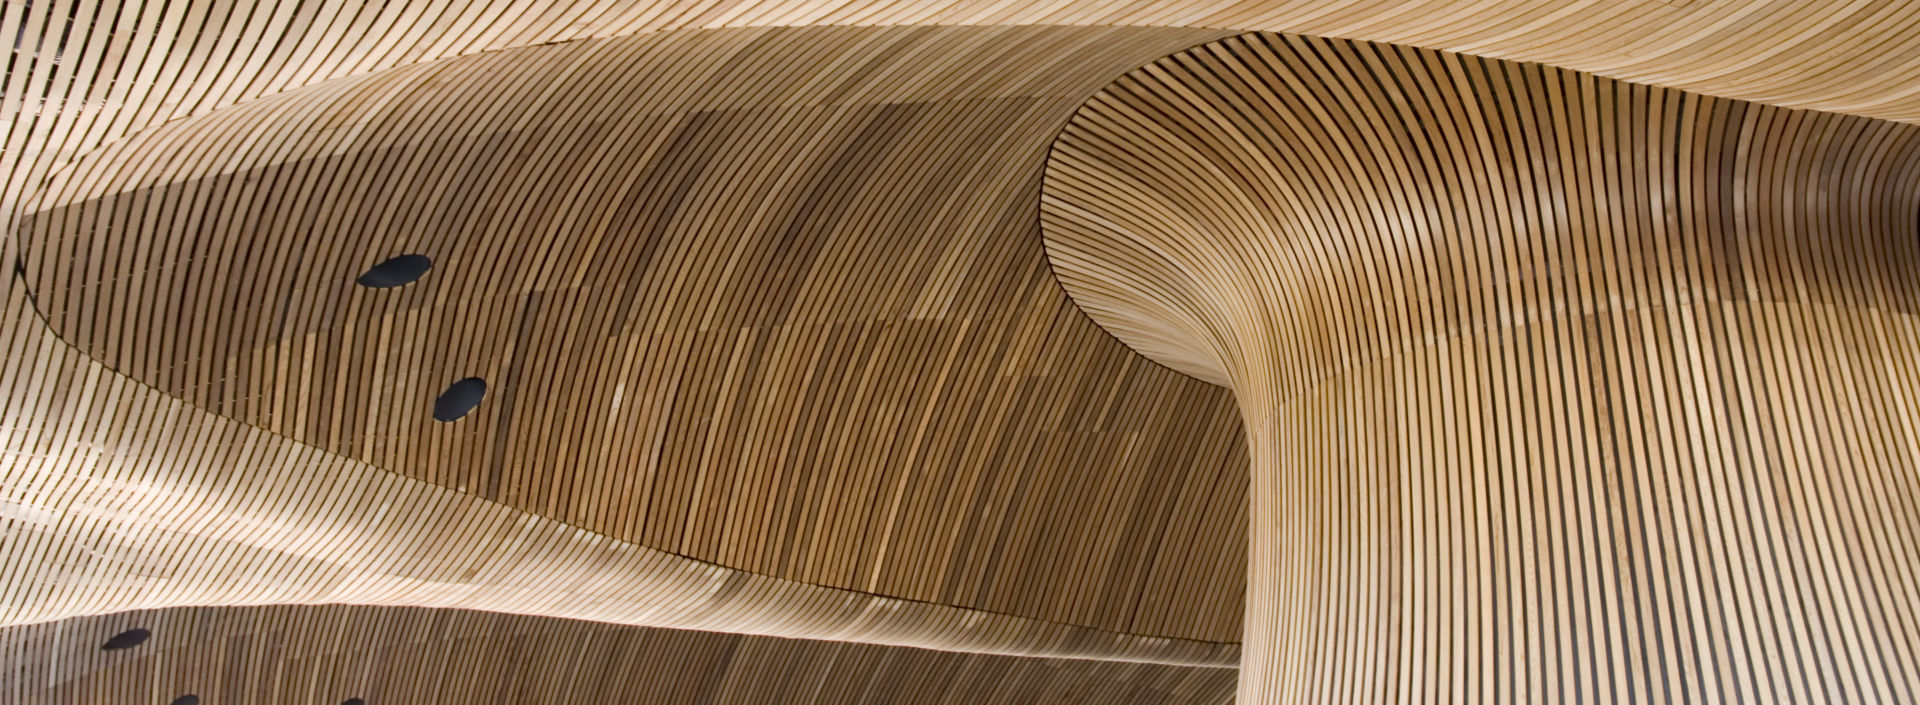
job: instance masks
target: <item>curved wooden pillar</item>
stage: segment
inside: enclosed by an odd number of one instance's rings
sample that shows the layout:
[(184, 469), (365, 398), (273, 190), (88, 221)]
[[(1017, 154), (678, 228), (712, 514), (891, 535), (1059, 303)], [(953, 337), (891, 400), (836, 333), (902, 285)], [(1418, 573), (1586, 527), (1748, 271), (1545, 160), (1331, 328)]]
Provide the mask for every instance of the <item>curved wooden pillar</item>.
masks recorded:
[(1909, 126), (1704, 97), (1541, 67), (1394, 46), (1289, 36), (1243, 35), (1172, 56), (1131, 73), (1089, 101), (1056, 142), (1047, 179), (1042, 221), (1055, 271), (1081, 307), (1126, 343), (1169, 366), (1234, 388), (1254, 447), (1252, 550), (1240, 702), (1909, 702), (1920, 696), (1920, 429), (1920, 232), (1920, 132)]

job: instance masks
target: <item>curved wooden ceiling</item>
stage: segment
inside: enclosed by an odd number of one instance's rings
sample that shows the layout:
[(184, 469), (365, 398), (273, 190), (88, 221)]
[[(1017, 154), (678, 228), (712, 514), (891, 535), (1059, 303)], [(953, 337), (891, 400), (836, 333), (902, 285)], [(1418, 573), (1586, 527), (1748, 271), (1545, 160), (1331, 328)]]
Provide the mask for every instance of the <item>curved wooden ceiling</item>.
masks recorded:
[(66, 346), (36, 320), (24, 297), (14, 296), (0, 315), (0, 346), (16, 373), (6, 376), (8, 454), (4, 473), (6, 530), (4, 624), (29, 624), (130, 609), (174, 606), (343, 603), (481, 609), (627, 624), (913, 646), (961, 651), (1220, 666), (1234, 662), (1233, 645), (1134, 635), (805, 583), (737, 570), (620, 540), (339, 456), (206, 411), (131, 380)]
[(1176, 54), (1129, 73), (1089, 101), (1054, 143), (1043, 201), (1044, 237), (1060, 280), (1089, 314), (1142, 353), (1233, 387), (1253, 446), (1250, 594), (1238, 702), (1908, 702), (1920, 680), (1920, 502), (1920, 431), (1912, 405), (1920, 389), (1920, 126), (1705, 97), (1556, 69), (1397, 46), (1296, 36), (1240, 35)]
[[(331, 453), (612, 538), (773, 578), (1127, 633), (1230, 642), (1238, 625), (1243, 448), (1226, 395), (1138, 360), (1075, 313), (1046, 273), (1035, 220), (1038, 168), (1051, 135), (1087, 94), (1135, 62), (1210, 36), (1183, 30), (809, 28), (680, 32), (497, 53), (297, 91), (165, 127), (82, 159), (52, 183), (19, 225), (27, 285), (55, 332), (107, 366), (194, 406)], [(441, 424), (423, 412), (446, 385), (469, 376), (491, 381), (488, 400), (465, 420)], [(413, 252), (435, 261), (421, 282), (394, 290), (357, 287), (355, 276), (389, 256)]]
[[(785, 642), (775, 656), (733, 673), (780, 686), (699, 692), (730, 702), (781, 701), (807, 677), (840, 680), (894, 658), (919, 699), (1038, 698), (1097, 692), (1198, 703), (1219, 697), (1214, 670), (1100, 665), (1097, 659), (1211, 665), (1234, 662), (1241, 623), (1248, 455), (1233, 395), (1146, 362), (1087, 321), (1051, 280), (1035, 220), (1047, 145), (1085, 99), (1134, 66), (1243, 29), (1284, 30), (1392, 41), (1528, 60), (1740, 98), (1920, 122), (1920, 9), (1903, 3), (1691, 2), (1002, 3), (788, 2), (55, 2), (7, 5), (3, 26), (19, 37), (8, 73), (1, 250), (17, 272), (0, 280), (6, 394), (0, 435), (6, 624), (81, 625), (108, 611), (164, 606), (332, 602), (481, 608), (647, 625), (1086, 660), (1048, 664)], [(637, 653), (767, 640), (580, 626)], [(358, 289), (352, 279), (383, 258), (417, 250), (435, 258), (421, 282), (390, 290)], [(397, 618), (372, 608), (257, 607), (260, 620), (311, 619), (317, 632)], [(469, 374), (489, 379), (489, 394), (472, 416), (445, 425), (427, 418), (435, 394)], [(960, 667), (1034, 673), (1001, 690), (937, 677)], [(122, 692), (144, 671), (103, 671), (63, 694)], [(550, 628), (522, 618), (472, 616), (507, 631)], [(197, 611), (158, 612), (188, 625)]]
[[(11, 667), (0, 673), (0, 692), (14, 702), (85, 705), (100, 703), (168, 703), (183, 695), (197, 695), (204, 705), (216, 703), (309, 703), (339, 705), (357, 697), (366, 703), (542, 703), (550, 705), (621, 703), (648, 705), (791, 703), (828, 705), (905, 702), (962, 705), (984, 702), (1206, 704), (1231, 702), (1235, 671), (1227, 669), (1000, 656), (700, 632), (650, 629), (467, 611), (333, 605), (179, 609), (130, 612), (0, 630), (0, 651)], [(152, 637), (136, 648), (103, 652), (101, 645), (117, 633), (147, 627)]]

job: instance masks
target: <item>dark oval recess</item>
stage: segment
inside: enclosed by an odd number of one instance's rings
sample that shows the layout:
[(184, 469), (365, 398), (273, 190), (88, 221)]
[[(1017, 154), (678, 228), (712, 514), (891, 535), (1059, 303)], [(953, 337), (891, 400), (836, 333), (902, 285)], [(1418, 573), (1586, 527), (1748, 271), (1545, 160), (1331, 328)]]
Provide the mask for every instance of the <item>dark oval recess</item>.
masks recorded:
[(356, 281), (359, 285), (370, 288), (393, 288), (412, 283), (417, 280), (432, 268), (432, 260), (424, 255), (416, 254), (406, 254), (391, 258), (376, 265), (360, 276)]
[(453, 383), (436, 399), (433, 409), (433, 416), (437, 421), (451, 422), (462, 418), (479, 405), (486, 392), (486, 383), (482, 378), (470, 377)]
[(151, 637), (151, 631), (145, 628), (135, 628), (117, 634), (107, 640), (100, 648), (105, 651), (128, 649), (141, 645)]
[(178, 697), (172, 701), (171, 705), (199, 705), (200, 701), (200, 697), (195, 694), (186, 694)]
[(365, 705), (365, 701), (363, 698), (355, 697), (342, 702), (342, 705)]

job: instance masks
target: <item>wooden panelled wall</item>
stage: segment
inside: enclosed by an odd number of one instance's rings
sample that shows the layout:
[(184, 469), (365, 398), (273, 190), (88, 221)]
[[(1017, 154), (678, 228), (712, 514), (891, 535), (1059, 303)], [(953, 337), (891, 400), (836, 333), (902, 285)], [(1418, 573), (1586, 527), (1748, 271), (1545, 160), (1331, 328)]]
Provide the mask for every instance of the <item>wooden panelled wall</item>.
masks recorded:
[(1556, 69), (1390, 45), (1278, 35), (1242, 35), (1177, 54), (1130, 73), (1089, 101), (1055, 143), (1042, 208), (1049, 253), (1061, 279), (1083, 308), (1139, 351), (1233, 387), (1254, 445), (1249, 595), (1240, 703), (1531, 702), (1897, 703), (1920, 699), (1920, 321), (1920, 129), (1896, 123), (1711, 98)]

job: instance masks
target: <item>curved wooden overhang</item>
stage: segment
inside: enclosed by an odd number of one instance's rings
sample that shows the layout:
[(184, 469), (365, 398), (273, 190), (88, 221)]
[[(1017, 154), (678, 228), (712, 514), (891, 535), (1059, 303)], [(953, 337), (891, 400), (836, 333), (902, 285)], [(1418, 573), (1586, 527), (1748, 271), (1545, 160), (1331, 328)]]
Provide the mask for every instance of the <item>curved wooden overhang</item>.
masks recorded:
[[(1006, 656), (694, 631), (634, 628), (590, 622), (469, 611), (402, 607), (278, 606), (142, 610), (0, 630), (0, 651), (10, 667), (0, 674), (0, 693), (22, 703), (169, 703), (191, 694), (203, 703), (312, 703), (323, 704), (543, 702), (573, 704), (797, 703), (886, 705), (902, 702), (965, 705), (982, 702), (1229, 703), (1236, 671), (1152, 664)], [(148, 629), (148, 639), (135, 647), (102, 651), (104, 641), (134, 629)]]
[[(6, 95), (13, 108), (7, 147), (0, 161), (10, 179), (3, 192), (8, 229), (15, 231), (23, 205), (35, 211), (120, 198), (139, 203), (140, 225), (161, 232), (171, 225), (145, 219), (163, 210), (188, 219), (201, 218), (200, 203), (164, 200), (191, 192), (209, 200), (226, 188), (256, 189), (241, 211), (274, 199), (263, 187), (208, 182), (148, 182), (130, 191), (87, 191), (93, 201), (39, 195), (53, 170), (116, 141), (189, 116), (217, 124), (225, 107), (308, 86), (317, 92), (383, 83), (374, 73), (420, 71), (419, 65), (451, 57), (580, 39), (645, 33), (683, 27), (802, 24), (1130, 24), (1288, 30), (1404, 42), (1512, 58), (1539, 60), (1610, 75), (1793, 106), (1819, 107), (1902, 120), (1915, 119), (1915, 61), (1905, 47), (1913, 30), (1915, 9), (1898, 3), (1869, 3), (1845, 6), (1793, 3), (1694, 2), (1598, 3), (1348, 3), (1241, 3), (1215, 8), (1203, 2), (1168, 10), (1164, 4), (1082, 3), (1010, 7), (966, 2), (895, 8), (891, 3), (712, 3), (691, 8), (683, 4), (519, 3), (332, 5), (281, 3), (54, 3), (51, 11), (36, 12), (22, 5), (8, 5), (5, 27), (22, 37)], [(1093, 456), (1074, 442), (1038, 440), (1048, 432), (1099, 426), (1089, 419), (1128, 417), (1132, 434), (1161, 435), (1162, 458), (1203, 458), (1167, 465), (1161, 460), (1136, 462), (1160, 470), (1171, 469), (1210, 479), (1143, 491), (1137, 483), (1155, 476), (1114, 472), (1105, 476), (1130, 489), (1141, 507), (1160, 500), (1160, 517), (1195, 517), (1192, 524), (1166, 529), (1214, 537), (1190, 542), (1200, 555), (1188, 557), (1186, 543), (1154, 560), (1190, 560), (1186, 566), (1156, 566), (1151, 579), (1123, 572), (1114, 598), (1080, 602), (1072, 592), (1033, 596), (1014, 586), (1029, 585), (1034, 576), (1069, 576), (1085, 567), (1053, 563), (1060, 555), (1113, 557), (1116, 553), (1076, 549), (1131, 538), (1106, 534), (1097, 522), (1075, 536), (1060, 531), (1075, 520), (1038, 509), (1033, 518), (1011, 522), (989, 510), (1010, 495), (1007, 487), (984, 487), (975, 493), (978, 515), (1002, 528), (991, 543), (968, 543), (973, 553), (953, 549), (959, 535), (977, 532), (963, 521), (944, 551), (909, 558), (968, 576), (942, 584), (939, 568), (921, 568), (914, 578), (887, 579), (882, 570), (799, 568), (809, 555), (833, 555), (837, 525), (816, 527), (810, 548), (795, 546), (778, 559), (760, 551), (767, 541), (796, 541), (790, 533), (746, 548), (720, 537), (748, 535), (722, 520), (705, 533), (681, 531), (677, 548), (658, 533), (578, 530), (605, 515), (575, 508), (553, 495), (571, 496), (581, 491), (510, 480), (503, 466), (491, 501), (463, 500), (526, 525), (550, 527), (549, 536), (574, 532), (603, 548), (607, 536), (705, 570), (727, 571), (745, 581), (772, 579), (804, 589), (824, 587), (841, 602), (925, 599), (930, 608), (955, 603), (994, 618), (1103, 634), (1192, 635), (1199, 641), (1233, 641), (1238, 625), (1238, 563), (1210, 559), (1235, 553), (1244, 536), (1244, 457), (1229, 397), (1146, 364), (1105, 340), (1046, 284), (1029, 286), (1022, 322), (1005, 333), (1006, 349), (1034, 355), (1036, 336), (1052, 336), (1061, 351), (1038, 355), (1041, 378), (1083, 370), (1119, 371), (1125, 382), (1089, 375), (1064, 384), (1076, 401), (1050, 407), (1038, 400), (1063, 389), (1030, 383), (999, 394), (968, 392), (1015, 411), (999, 421), (1003, 433), (1031, 439), (1012, 447), (1044, 457), (1061, 468), (1079, 462), (1112, 464), (1115, 457), (1138, 457), (1130, 445), (1093, 442)], [(338, 418), (355, 416), (346, 403), (309, 410), (301, 399), (373, 399), (369, 386), (309, 390), (271, 402), (234, 393), (234, 389), (267, 390), (266, 379), (292, 379), (308, 361), (299, 356), (284, 370), (261, 362), (258, 346), (273, 335), (240, 343), (254, 359), (229, 349), (209, 351), (227, 358), (195, 357), (196, 349), (148, 318), (144, 334), (171, 338), (168, 347), (141, 351), (122, 327), (87, 329), (86, 322), (53, 314), (57, 330), (86, 354), (63, 347), (29, 312), (24, 283), (46, 277), (69, 277), (62, 285), (91, 280), (124, 296), (133, 295), (131, 272), (149, 272), (145, 263), (120, 262), (122, 268), (103, 278), (91, 250), (72, 252), (66, 261), (43, 260), (0, 283), (8, 297), (7, 364), (29, 374), (8, 374), (7, 472), (34, 479), (35, 492), (68, 492), (76, 498), (127, 486), (81, 480), (85, 473), (106, 472), (144, 493), (153, 485), (139, 484), (170, 473), (201, 483), (201, 492), (228, 492), (235, 485), (225, 479), (256, 457), (295, 458), (275, 461), (293, 481), (315, 489), (329, 480), (311, 468), (359, 467), (369, 472), (368, 486), (403, 486), (420, 496), (443, 493), (461, 497), (490, 490), (460, 490), (459, 475), (483, 472), (470, 464), (442, 461), (454, 443), (438, 445), (429, 462), (393, 464), (391, 457), (408, 455), (382, 439), (395, 425), (315, 432)], [(374, 325), (371, 319), (416, 320), (464, 302), (484, 301), (479, 280), (440, 285), (430, 295), (425, 287), (397, 291), (385, 303), (362, 297), (363, 309), (336, 303), (307, 320), (322, 331), (343, 321), (385, 334), (362, 339), (392, 344), (391, 325)], [(180, 540), (146, 541), (168, 530), (126, 525), (136, 538), (134, 553), (88, 554), (91, 545), (54, 546), (63, 539), (50, 536), (11, 542), (8, 560), (59, 575), (97, 560), (102, 572), (137, 576), (153, 567), (139, 562), (140, 552), (177, 548)], [(32, 524), (52, 520), (92, 530), (126, 518), (106, 510), (49, 515), (24, 494), (10, 497), (10, 538), (43, 531)], [(494, 323), (494, 340), (515, 337), (521, 320), (545, 321), (538, 316), (507, 314), (506, 300), (552, 288), (552, 277), (581, 273), (538, 269), (525, 275), (508, 294), (481, 306), (511, 324)], [(1097, 80), (1092, 71), (1070, 71), (1083, 97), (1126, 68), (1207, 38), (1199, 35), (1147, 48), (1128, 61), (1117, 51), (1105, 57), (1107, 77)], [(216, 296), (194, 302), (215, 316), (259, 306), (270, 287), (236, 291), (215, 286)], [(885, 349), (891, 361), (944, 359), (923, 352), (917, 357), (871, 342), (872, 327), (847, 330), (834, 342), (868, 354)], [(68, 615), (135, 605), (122, 596), (36, 603), (34, 609), (73, 609)], [(981, 557), (1037, 547), (1071, 547), (1040, 553), (1021, 569), (987, 568)], [(1074, 491), (1101, 496), (1107, 491), (1063, 482), (1042, 497), (1045, 511), (1073, 503)], [(281, 557), (272, 530), (244, 537), (284, 566), (310, 560), (312, 553)], [(276, 495), (254, 504), (218, 504), (223, 511), (272, 505), (259, 527), (285, 519), (286, 495)], [(413, 385), (415, 404), (451, 379), (406, 379), (387, 367), (383, 379)], [(354, 142), (343, 135), (359, 128), (348, 116), (375, 106), (350, 105), (331, 124), (335, 145)], [(174, 553), (168, 560), (244, 555), (253, 549), (210, 548)], [(954, 413), (943, 397), (921, 395), (916, 408), (930, 417)], [(836, 621), (803, 610), (804, 618), (775, 621), (805, 632)], [(339, 171), (348, 154), (312, 153), (318, 163), (309, 174)], [(953, 648), (1020, 651), (999, 638), (964, 643), (946, 642)], [(885, 405), (899, 400), (872, 392), (847, 394), (850, 404)], [(735, 324), (751, 314), (745, 303), (727, 313), (693, 317)], [(171, 446), (183, 444), (217, 461), (200, 469)], [(1138, 408), (1176, 389), (1185, 401), (1169, 409)], [(291, 174), (287, 164), (253, 154), (252, 168)], [(97, 171), (93, 174), (166, 173), (173, 164)], [(186, 163), (176, 173), (205, 177), (223, 172), (204, 163)], [(336, 274), (349, 277), (374, 260), (347, 263), (336, 250)], [(290, 262), (257, 258), (244, 248), (230, 258), (287, 269)], [(442, 330), (435, 343), (480, 348), (486, 339), (461, 340)], [(733, 390), (709, 374), (710, 399), (732, 399)], [(325, 301), (319, 291), (281, 292), (282, 301)], [(929, 264), (927, 269), (878, 270), (897, 279), (941, 270)], [(888, 633), (922, 640), (935, 630), (917, 626)], [(12, 236), (0, 243), (9, 261), (23, 260)], [(835, 476), (840, 487), (874, 480), (874, 475)], [(565, 336), (563, 324), (528, 340), (554, 341)], [(252, 368), (245, 379), (227, 375), (229, 360)], [(882, 448), (876, 441), (842, 440), (840, 448)], [(737, 201), (708, 200), (714, 214), (739, 206)], [(306, 511), (335, 512), (338, 505), (309, 500)], [(430, 560), (415, 559), (415, 571), (437, 578)], [(682, 517), (698, 517), (709, 503), (689, 503)], [(178, 302), (134, 298), (138, 305), (163, 308)], [(94, 233), (67, 233), (81, 241), (108, 243)], [(866, 389), (884, 389), (883, 375), (859, 383)], [(197, 418), (183, 434), (170, 424), (185, 417)], [(336, 337), (314, 351), (349, 349)], [(368, 191), (366, 183), (334, 176), (341, 185)], [(389, 570), (395, 562), (375, 555), (376, 572)], [(268, 582), (294, 593), (316, 586)], [(924, 534), (939, 533), (936, 516), (918, 530)], [(84, 359), (87, 354), (115, 360), (111, 368)], [(564, 378), (575, 369), (547, 370), (545, 379)], [(1075, 655), (1105, 658), (1115, 652), (1081, 650)], [(1045, 125), (1034, 110), (1020, 126)], [(429, 354), (416, 350), (400, 358), (425, 362)], [(1044, 426), (1044, 419), (1077, 418), (1063, 426)], [(1186, 427), (1151, 429), (1171, 417)], [(148, 591), (142, 599), (190, 594)], [(724, 129), (739, 130), (766, 124), (742, 122)], [(707, 144), (717, 151), (726, 143), (710, 135)], [(875, 82), (920, 74), (906, 70)], [(715, 352), (708, 361), (742, 359)], [(925, 539), (898, 544), (917, 548), (929, 545)], [(1141, 607), (1124, 617), (1128, 599)], [(416, 586), (407, 587), (414, 599), (426, 594)], [(1023, 644), (1046, 644), (1028, 633)], [(1137, 511), (1117, 501), (1112, 511)], [(1064, 91), (1051, 97), (1075, 105)], [(100, 347), (118, 336), (120, 348)], [(156, 193), (166, 195), (158, 202), (141, 201)], [(1037, 166), (1027, 176), (1037, 189)], [(981, 443), (978, 435), (967, 434), (965, 443)], [(234, 563), (242, 573), (262, 570)], [(1132, 405), (1116, 402), (1130, 397), (1142, 400)], [(343, 287), (353, 297), (370, 293)], [(827, 149), (822, 154), (844, 155), (848, 151)], [(561, 562), (580, 558), (562, 551)], [(842, 114), (868, 119), (860, 110)], [(137, 375), (135, 383), (114, 370)], [(457, 599), (501, 600), (467, 595)], [(530, 497), (548, 489), (544, 501)], [(497, 272), (513, 269), (493, 262)]]
[[(1048, 278), (1037, 235), (1037, 172), (1051, 135), (1086, 95), (1134, 63), (1215, 35), (1209, 31), (1051, 28), (816, 28), (682, 32), (509, 51), (325, 84), (168, 125), (79, 160), (46, 186), (18, 227), (24, 290), (78, 360), (127, 377), (97, 420), (52, 404), (27, 416), (64, 433), (104, 422), (111, 438), (155, 403), (223, 429), (204, 439), (144, 420), (110, 442), (152, 448), (89, 480), (143, 483), (106, 505), (83, 485), (40, 482), (24, 507), (65, 507), (42, 527), (69, 542), (164, 531), (181, 545), (117, 542), (126, 562), (179, 567), (133, 580), (122, 563), (87, 559), (52, 576), (61, 547), (16, 554), (13, 573), (46, 593), (18, 608), (16, 623), (139, 607), (304, 602), (451, 606), (637, 624), (1003, 653), (1231, 665), (1238, 611), (1241, 445), (1224, 394), (1140, 361), (1079, 316)], [(368, 267), (407, 252), (432, 259), (419, 281), (389, 289), (355, 282)], [(468, 377), (490, 382), (478, 408), (451, 423), (427, 413), (447, 385)], [(225, 571), (195, 569), (198, 540), (289, 557), (223, 559)], [(44, 441), (56, 458), (22, 473), (50, 479), (88, 446)], [(110, 528), (73, 524), (129, 500)]]
[(1253, 448), (1248, 613), (1238, 702), (1787, 702), (1908, 701), (1920, 679), (1920, 582), (1920, 434), (1912, 404), (1920, 389), (1920, 126), (1687, 94), (1559, 69), (1398, 46), (1297, 36), (1241, 35), (1179, 53), (1127, 74), (1087, 103), (1054, 143), (1043, 198), (1045, 237), (1056, 274), (1084, 311), (1143, 355), (1233, 388)]

